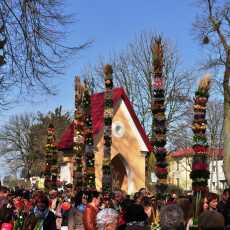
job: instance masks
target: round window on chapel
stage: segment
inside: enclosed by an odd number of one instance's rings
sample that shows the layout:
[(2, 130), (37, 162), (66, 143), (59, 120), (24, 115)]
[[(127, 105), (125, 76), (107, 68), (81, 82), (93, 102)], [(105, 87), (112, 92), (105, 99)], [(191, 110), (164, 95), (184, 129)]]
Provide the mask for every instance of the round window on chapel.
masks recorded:
[(119, 138), (123, 136), (125, 132), (125, 130), (124, 125), (119, 121), (117, 121), (113, 123), (112, 126), (112, 132), (114, 133), (112, 133), (114, 136)]

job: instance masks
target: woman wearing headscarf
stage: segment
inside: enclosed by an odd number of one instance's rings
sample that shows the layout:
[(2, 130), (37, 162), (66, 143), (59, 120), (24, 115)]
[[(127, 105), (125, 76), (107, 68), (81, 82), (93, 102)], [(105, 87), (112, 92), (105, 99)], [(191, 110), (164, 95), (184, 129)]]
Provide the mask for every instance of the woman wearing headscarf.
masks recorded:
[(115, 230), (117, 229), (118, 219), (118, 215), (117, 211), (111, 208), (105, 208), (103, 209), (97, 213), (96, 219), (97, 225), (97, 229), (100, 230)]

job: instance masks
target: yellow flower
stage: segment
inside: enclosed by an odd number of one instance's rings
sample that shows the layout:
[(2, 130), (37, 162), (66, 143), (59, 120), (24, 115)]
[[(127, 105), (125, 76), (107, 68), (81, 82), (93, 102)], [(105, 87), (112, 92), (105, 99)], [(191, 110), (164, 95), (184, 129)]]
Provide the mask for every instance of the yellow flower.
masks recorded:
[(204, 106), (203, 106), (195, 104), (193, 107), (195, 109), (204, 110), (208, 107)]

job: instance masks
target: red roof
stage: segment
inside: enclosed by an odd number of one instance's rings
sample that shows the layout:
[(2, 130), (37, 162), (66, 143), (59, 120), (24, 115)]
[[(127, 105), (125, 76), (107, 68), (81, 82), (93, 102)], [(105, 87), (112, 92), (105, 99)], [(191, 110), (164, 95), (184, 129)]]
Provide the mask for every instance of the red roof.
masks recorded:
[[(123, 88), (114, 88), (113, 91), (113, 102), (114, 106), (122, 99), (124, 102), (137, 128), (141, 136), (149, 151), (149, 153), (152, 149), (152, 147), (147, 136), (136, 115), (130, 101), (129, 100)], [(96, 135), (103, 128), (104, 122), (104, 92), (100, 93), (92, 94), (91, 99), (92, 106), (91, 110), (93, 127), (93, 134)], [(58, 148), (61, 150), (67, 149), (71, 149), (73, 145), (74, 127), (74, 123), (70, 123), (72, 124), (68, 127), (67, 127), (58, 144)]]
[[(170, 156), (174, 158), (180, 158), (187, 157), (191, 156), (194, 152), (192, 147), (187, 147), (189, 148), (180, 149), (176, 151), (170, 153)], [(213, 148), (209, 148), (209, 151), (208, 152), (210, 157), (212, 156), (220, 158), (223, 158), (223, 149)]]

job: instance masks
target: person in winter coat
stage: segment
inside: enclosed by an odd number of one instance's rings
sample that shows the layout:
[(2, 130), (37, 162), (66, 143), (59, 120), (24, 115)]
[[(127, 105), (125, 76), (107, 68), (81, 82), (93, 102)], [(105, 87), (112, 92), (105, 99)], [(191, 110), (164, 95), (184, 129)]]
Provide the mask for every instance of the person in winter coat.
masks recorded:
[(26, 219), (23, 226), (23, 230), (56, 230), (56, 221), (55, 216), (52, 211), (49, 210), (49, 201), (47, 197), (43, 194), (38, 197), (35, 208), (34, 207), (33, 211)]
[(224, 212), (226, 204), (230, 196), (230, 192), (229, 189), (225, 189), (222, 194), (221, 200), (219, 202), (217, 206), (217, 208), (218, 212), (220, 212), (223, 216), (224, 214)]

